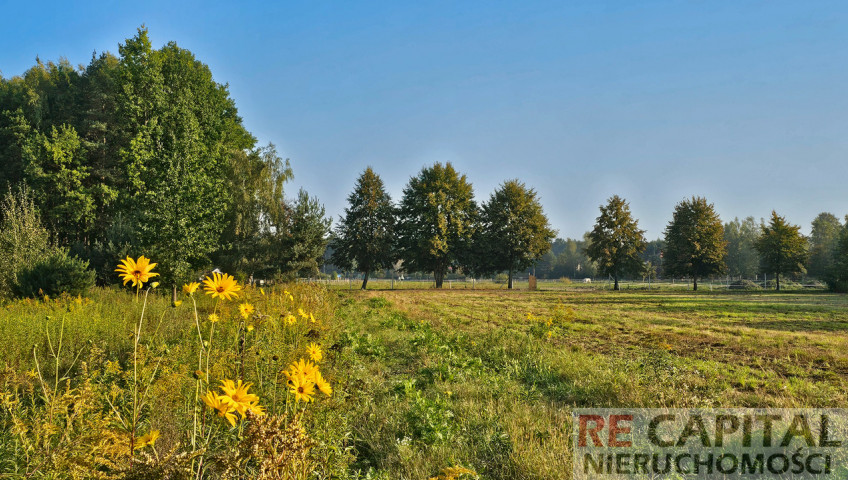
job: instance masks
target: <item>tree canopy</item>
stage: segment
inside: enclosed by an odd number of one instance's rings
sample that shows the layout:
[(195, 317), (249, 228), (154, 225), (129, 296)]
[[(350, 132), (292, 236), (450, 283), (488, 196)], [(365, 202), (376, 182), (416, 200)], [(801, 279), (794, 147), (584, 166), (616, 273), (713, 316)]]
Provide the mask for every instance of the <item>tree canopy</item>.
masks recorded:
[(460, 175), (451, 164), (436, 163), (432, 166), (423, 168), (417, 176), (412, 177), (404, 189), (399, 209), (398, 238), (399, 256), (403, 261), (402, 268), (406, 271), (433, 272), (436, 288), (441, 288), (448, 269), (460, 268), (467, 261), (477, 219), (477, 207), (473, 197), (473, 189), (465, 175)]
[(693, 290), (697, 290), (697, 282), (699, 278), (723, 272), (725, 268), (726, 241), (724, 239), (723, 225), (712, 204), (707, 203), (706, 199), (701, 197), (694, 197), (676, 204), (672, 219), (665, 230), (666, 249), (664, 257), (664, 269), (667, 274), (692, 277), (693, 283)]
[(353, 190), (347, 199), (348, 205), (336, 228), (331, 262), (343, 269), (363, 272), (362, 290), (366, 288), (370, 273), (378, 269), (391, 268), (395, 260), (394, 238), (395, 234), (395, 213), (391, 198), (386, 191), (382, 179), (369, 166), (358, 178)]
[(807, 251), (806, 239), (800, 232), (800, 227), (788, 223), (785, 218), (772, 211), (770, 222), (762, 227), (762, 233), (756, 242), (756, 248), (760, 255), (761, 269), (765, 272), (774, 274), (776, 278), (776, 289), (780, 291), (780, 278), (782, 274), (786, 275), (805, 271), (804, 267)]
[(640, 254), (645, 250), (646, 244), (644, 236), (644, 231), (638, 228), (638, 221), (632, 217), (628, 203), (616, 195), (609, 199), (607, 204), (600, 207), (600, 214), (593, 229), (589, 234), (590, 243), (586, 249), (588, 255), (595, 263), (602, 274), (611, 275), (614, 279), (614, 289), (619, 291), (619, 278), (625, 275), (642, 273), (643, 264)]
[(517, 180), (508, 180), (499, 187), (482, 207), (480, 228), (482, 241), (473, 248), (479, 253), (485, 252), (486, 268), (492, 271), (508, 271), (508, 288), (513, 288), (513, 273), (528, 267), (541, 258), (549, 249), (556, 232), (550, 228), (548, 219), (544, 213), (536, 192)]
[(279, 230), (294, 227), (292, 214), (302, 212), (307, 219), (315, 215), (314, 201), (286, 201), (283, 186), (293, 176), (289, 164), (278, 156), (273, 146), (257, 147), (255, 138), (245, 129), (226, 85), (216, 82), (208, 66), (173, 41), (158, 49), (152, 46), (145, 27), (119, 46), (118, 57), (109, 53), (95, 54), (87, 66), (74, 69), (67, 61), (38, 63), (19, 77), (0, 79), (0, 190), (27, 185), (43, 222), (60, 246), (70, 247), (101, 272), (100, 280), (112, 279), (116, 253), (156, 257), (165, 282), (176, 283), (215, 263), (237, 273), (248, 274), (286, 270), (271, 254), (298, 234)]

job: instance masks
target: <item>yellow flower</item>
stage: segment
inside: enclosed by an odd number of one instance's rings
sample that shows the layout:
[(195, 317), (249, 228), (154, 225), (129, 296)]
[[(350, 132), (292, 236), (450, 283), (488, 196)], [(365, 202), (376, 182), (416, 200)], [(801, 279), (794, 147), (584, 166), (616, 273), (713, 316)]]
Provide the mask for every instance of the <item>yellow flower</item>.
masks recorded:
[(311, 359), (315, 362), (320, 362), (323, 357), (323, 352), (321, 348), (318, 344), (314, 343), (310, 343), (307, 347), (307, 351)]
[(289, 370), (285, 372), (288, 378), (291, 379), (299, 375), (303, 376), (307, 379), (312, 380), (315, 372), (317, 371), (317, 367), (311, 362), (309, 362), (301, 358), (298, 362), (293, 363), (289, 366)]
[(235, 410), (229, 403), (224, 401), (224, 396), (218, 395), (211, 391), (207, 391), (206, 395), (202, 399), (205, 404), (211, 408), (217, 411), (218, 416), (225, 418), (232, 426), (236, 426), (236, 418), (233, 413)]
[(265, 292), (263, 288), (260, 288), (260, 292), (262, 296), (263, 295), (264, 297), (265, 293)]
[(151, 288), (155, 288), (154, 289), (158, 287), (159, 286), (159, 282), (154, 282), (151, 284)]
[(149, 259), (141, 255), (136, 262), (129, 256), (125, 259), (121, 259), (118, 267), (114, 270), (120, 273), (124, 285), (131, 281), (133, 287), (140, 287), (152, 277), (160, 275), (151, 271), (157, 264), (155, 263), (149, 263)]
[(183, 301), (180, 300), (172, 302), (172, 306), (176, 308), (177, 307), (178, 307), (183, 303), (181, 302)]
[(288, 314), (284, 319), (287, 325), (292, 325), (296, 324), (297, 320), (295, 316), (290, 314)]
[(241, 315), (244, 319), (247, 319), (250, 315), (254, 313), (255, 309), (254, 308), (251, 304), (247, 303), (243, 303), (239, 305), (239, 311)]
[(203, 282), (206, 293), (214, 298), (221, 298), (227, 300), (238, 297), (237, 291), (238, 293), (241, 289), (234, 277), (228, 274), (213, 273), (212, 279), (207, 276)]
[(312, 313), (309, 314), (309, 319), (311, 323), (316, 323), (316, 321)]
[(289, 301), (294, 302), (294, 300), (292, 294), (286, 290), (284, 290), (284, 298), (288, 299)]
[(305, 319), (304, 320), (308, 319), (308, 315), (300, 308), (298, 308), (298, 312), (301, 317)]
[(314, 375), (314, 381), (319, 390), (327, 396), (331, 396), (333, 391), (331, 385), (323, 377), (320, 371), (316, 371)]
[(183, 294), (188, 295), (193, 295), (196, 291), (200, 284), (197, 282), (190, 282), (192, 283), (185, 284), (183, 285), (182, 290)]
[(255, 415), (258, 416), (262, 416), (266, 415), (265, 408), (258, 404), (258, 402), (253, 402), (248, 405), (247, 411), (249, 411)]
[(243, 384), (240, 378), (237, 383), (231, 380), (223, 380), (220, 389), (225, 393), (222, 397), (222, 401), (229, 404), (233, 408), (241, 415), (244, 416), (245, 411), (249, 408), (252, 403), (258, 402), (259, 398), (257, 395), (248, 393), (251, 383)]
[(246, 327), (247, 332), (252, 332), (254, 330), (255, 326), (252, 324), (247, 324)]
[(296, 401), (312, 402), (313, 398), (315, 384), (303, 375), (295, 375), (291, 380), (289, 387)]
[(211, 323), (215, 323), (219, 321), (220, 319), (220, 318), (217, 314), (213, 313), (211, 314), (209, 314), (208, 319)]
[(549, 339), (553, 336), (553, 332), (550, 330), (549, 329), (546, 333), (546, 335)]
[(159, 430), (152, 430), (144, 435), (135, 439), (134, 449), (138, 449), (143, 448), (147, 446), (153, 446), (160, 435)]

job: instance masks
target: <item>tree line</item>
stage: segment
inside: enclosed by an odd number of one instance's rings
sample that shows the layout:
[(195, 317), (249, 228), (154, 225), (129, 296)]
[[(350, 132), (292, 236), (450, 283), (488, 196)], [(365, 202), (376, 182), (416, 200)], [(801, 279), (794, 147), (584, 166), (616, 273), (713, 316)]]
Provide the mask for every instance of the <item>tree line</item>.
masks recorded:
[[(729, 275), (740, 279), (760, 274), (773, 275), (777, 291), (781, 289), (781, 279), (790, 276), (806, 275), (823, 280), (833, 289), (839, 291), (848, 291), (848, 216), (844, 225), (831, 213), (822, 213), (813, 221), (811, 235), (806, 237), (800, 233), (800, 228), (773, 211), (768, 222), (756, 223), (752, 217), (723, 224), (712, 204), (702, 197), (694, 197), (678, 202), (661, 240), (647, 242), (626, 201), (616, 195), (602, 206), (594, 228), (584, 236), (583, 251), (597, 273), (611, 277), (617, 290), (620, 278), (646, 276), (684, 277), (692, 280), (693, 289), (698, 290), (698, 280), (718, 275)], [(571, 250), (572, 257), (577, 255), (576, 247)]]
[(398, 204), (394, 204), (380, 177), (369, 167), (360, 175), (348, 200), (348, 205), (334, 230), (330, 261), (343, 270), (363, 273), (361, 288), (365, 289), (372, 272), (395, 267), (408, 272), (432, 272), (436, 288), (441, 288), (447, 273), (460, 271), (474, 277), (507, 271), (509, 288), (513, 288), (513, 275), (535, 263), (548, 250), (556, 232), (551, 229), (535, 190), (516, 180), (507, 180), (500, 185), (482, 205), (477, 205), (471, 183), (450, 164), (437, 163), (424, 169), (410, 179)]
[(686, 276), (696, 282), (710, 276), (750, 277), (761, 272), (773, 275), (779, 288), (781, 277), (804, 273), (826, 281), (833, 289), (848, 290), (848, 227), (830, 213), (817, 216), (809, 239), (775, 212), (768, 223), (748, 218), (722, 224), (712, 205), (698, 196), (678, 203), (663, 238), (647, 242), (626, 201), (615, 195), (601, 209), (595, 227), (580, 239), (556, 239), (535, 190), (516, 180), (506, 180), (481, 205), (475, 201), (472, 184), (449, 163), (427, 166), (409, 180), (398, 203), (393, 202), (379, 177), (370, 167), (358, 178), (335, 230), (318, 199), (302, 190), (289, 199), (284, 188), (294, 175), (288, 161), (280, 157), (272, 144), (261, 146), (245, 128), (226, 86), (216, 82), (207, 66), (173, 42), (153, 49), (145, 28), (119, 46), (118, 54), (93, 54), (88, 66), (72, 67), (66, 60), (44, 63), (40, 60), (21, 76), (0, 80), (0, 193), (2, 200), (0, 240), (0, 293), (8, 288), (26, 266), (29, 278), (45, 278), (53, 265), (80, 270), (91, 267), (100, 283), (112, 283), (115, 260), (143, 254), (159, 262), (163, 281), (174, 285), (214, 266), (249, 277), (290, 277), (316, 274), (329, 244), (333, 253), (328, 259), (341, 269), (363, 273), (363, 289), (372, 273), (395, 267), (407, 272), (431, 272), (439, 288), (448, 274), (459, 272), (476, 278), (506, 271), (510, 289), (515, 274), (533, 266), (541, 277), (611, 276), (617, 289), (619, 278)]

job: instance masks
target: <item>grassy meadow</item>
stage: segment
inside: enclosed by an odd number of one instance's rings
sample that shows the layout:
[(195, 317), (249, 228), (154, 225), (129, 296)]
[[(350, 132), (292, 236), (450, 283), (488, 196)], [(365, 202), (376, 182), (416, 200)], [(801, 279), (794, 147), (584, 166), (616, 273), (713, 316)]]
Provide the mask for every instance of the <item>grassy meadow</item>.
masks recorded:
[[(637, 406), (646, 407), (834, 407), (846, 404), (844, 384), (848, 370), (848, 296), (816, 292), (607, 291), (583, 288), (509, 292), (498, 288), (358, 290), (297, 283), (264, 291), (247, 288), (236, 302), (217, 302), (199, 292), (173, 307), (168, 296), (151, 294), (146, 303), (125, 290), (97, 289), (87, 297), (16, 301), (0, 307), (0, 349), (3, 353), (0, 473), (37, 478), (187, 478), (199, 471), (207, 478), (297, 478), (426, 479), (431, 478), (546, 479), (571, 478), (570, 417), (573, 407)], [(265, 414), (260, 417), (236, 415), (233, 425), (197, 398), (227, 379), (250, 381)], [(311, 402), (298, 401), (284, 375), (291, 363), (305, 357), (308, 344), (320, 345), (324, 356), (316, 363), (333, 390), (328, 396), (316, 390)], [(156, 430), (159, 439), (130, 453), (126, 439)], [(273, 458), (284, 458), (296, 468), (272, 475)], [(237, 306), (248, 301), (256, 310), (242, 317)], [(462, 467), (477, 473), (461, 475), (447, 467)], [(214, 311), (222, 318), (212, 326), (207, 316)]]

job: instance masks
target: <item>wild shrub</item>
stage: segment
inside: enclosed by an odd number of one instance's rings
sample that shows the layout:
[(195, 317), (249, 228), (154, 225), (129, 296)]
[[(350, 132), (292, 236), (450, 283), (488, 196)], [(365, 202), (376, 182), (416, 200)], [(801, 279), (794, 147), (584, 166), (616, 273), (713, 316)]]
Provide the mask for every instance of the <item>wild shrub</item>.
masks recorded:
[(66, 249), (61, 248), (52, 251), (45, 257), (33, 263), (20, 269), (12, 286), (13, 293), (20, 297), (56, 296), (65, 293), (74, 296), (85, 294), (95, 283), (95, 272), (88, 269), (88, 262), (69, 255)]
[(49, 234), (46, 228), (42, 225), (39, 212), (28, 189), (23, 188), (15, 191), (9, 189), (0, 203), (0, 254), (0, 297), (9, 296), (16, 281), (18, 272), (25, 268), (32, 267), (50, 249)]

